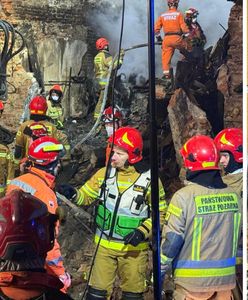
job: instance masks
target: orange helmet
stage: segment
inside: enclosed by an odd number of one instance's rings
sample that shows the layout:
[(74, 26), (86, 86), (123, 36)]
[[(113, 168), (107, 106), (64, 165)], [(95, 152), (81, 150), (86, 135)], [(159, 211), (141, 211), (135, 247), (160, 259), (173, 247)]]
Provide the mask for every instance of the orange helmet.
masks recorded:
[(0, 100), (0, 112), (3, 112), (4, 108), (4, 104), (3, 101)]
[(61, 155), (61, 151), (63, 153), (64, 149), (63, 145), (59, 143), (60, 142), (56, 139), (48, 136), (44, 136), (39, 138), (32, 142), (28, 150), (28, 158), (36, 164), (40, 165), (45, 166), (49, 164), (58, 160)]
[(28, 258), (33, 258), (38, 256), (45, 257), (47, 252), (53, 248), (54, 242), (54, 232), (56, 217), (55, 215), (49, 214), (46, 204), (30, 194), (20, 190), (14, 190), (0, 200), (0, 255), (1, 259), (8, 260), (19, 261)]
[(121, 112), (116, 108), (113, 109), (110, 105), (109, 107), (104, 110), (102, 117), (102, 119), (104, 123), (108, 123), (113, 122), (113, 118), (116, 121), (122, 120), (123, 118), (123, 116)]
[(143, 141), (142, 137), (140, 133), (137, 129), (130, 127), (122, 127), (117, 130), (116, 131), (108, 140), (109, 143), (113, 143), (114, 145), (119, 147), (127, 151), (129, 156), (128, 160), (130, 164), (134, 164), (142, 160)]
[(185, 168), (191, 171), (210, 170), (215, 170), (219, 169), (218, 165), (219, 159), (218, 152), (214, 142), (211, 138), (207, 136), (199, 135), (200, 136), (195, 136), (189, 139), (184, 145), (180, 151), (184, 161)]
[(218, 151), (229, 152), (233, 155), (234, 159), (237, 163), (242, 163), (243, 161), (243, 138), (242, 129), (238, 128), (227, 128), (218, 133), (214, 140), (215, 143), (218, 150)]
[(47, 103), (45, 98), (42, 96), (35, 96), (31, 101), (29, 105), (30, 114), (43, 115), (45, 115), (48, 107), (47, 108)]
[(96, 49), (98, 50), (102, 50), (107, 46), (109, 46), (109, 41), (107, 39), (103, 38), (99, 38), (96, 42)]
[(60, 85), (57, 84), (55, 85), (50, 89), (49, 93), (50, 97), (52, 93), (53, 92), (57, 93), (60, 97), (64, 94), (63, 93), (62, 89)]

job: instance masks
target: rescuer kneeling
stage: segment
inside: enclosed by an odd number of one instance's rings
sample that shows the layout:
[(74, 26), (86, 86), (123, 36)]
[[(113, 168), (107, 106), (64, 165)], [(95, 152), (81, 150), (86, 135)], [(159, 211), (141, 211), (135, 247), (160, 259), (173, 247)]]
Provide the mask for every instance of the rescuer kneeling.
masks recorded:
[[(145, 165), (142, 159), (143, 140), (140, 133), (137, 129), (129, 127), (122, 127), (117, 130), (114, 135), (109, 138), (108, 142), (113, 144), (113, 150), (110, 157), (110, 165), (101, 169), (88, 181), (78, 190), (68, 185), (62, 185), (58, 187), (58, 192), (73, 200), (79, 205), (88, 205), (97, 199), (99, 203), (96, 217), (97, 231), (96, 229), (95, 241), (99, 246), (93, 267), (92, 274), (89, 281), (89, 287), (86, 299), (108, 299), (110, 298), (117, 271), (121, 281), (120, 286), (122, 290), (122, 300), (128, 300), (143, 299), (143, 294), (146, 288), (146, 272), (148, 264), (148, 239), (151, 235), (152, 225), (150, 213), (151, 207), (151, 188), (150, 184), (151, 178), (149, 166)], [(161, 182), (159, 182), (160, 188), (159, 196), (160, 200), (160, 204), (161, 222), (163, 222), (166, 208), (166, 203), (164, 199), (165, 194)]]
[(188, 185), (177, 191), (173, 196), (169, 205), (166, 217), (166, 222), (163, 229), (163, 238), (161, 246), (161, 253), (162, 273), (166, 273), (172, 268), (175, 284), (174, 299), (193, 299), (197, 300), (218, 299), (228, 300), (232, 299), (232, 290), (235, 286), (235, 270), (237, 246), (240, 230), (241, 212), (242, 210), (241, 201), (238, 195), (222, 181), (218, 165), (219, 159), (218, 152), (213, 140), (209, 137), (205, 136), (195, 136), (187, 141), (180, 151), (183, 158), (184, 164), (187, 172), (186, 177)]

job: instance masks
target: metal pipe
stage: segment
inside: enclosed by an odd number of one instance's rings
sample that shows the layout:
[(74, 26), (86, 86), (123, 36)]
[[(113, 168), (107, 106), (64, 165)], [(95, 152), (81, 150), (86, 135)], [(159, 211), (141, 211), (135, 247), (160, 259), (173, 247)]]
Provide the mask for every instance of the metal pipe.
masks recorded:
[(149, 97), (150, 119), (150, 154), (151, 176), (151, 193), (152, 215), (152, 241), (153, 263), (153, 287), (154, 299), (159, 300), (161, 299), (161, 283), (160, 260), (160, 226), (159, 203), (158, 173), (158, 161), (157, 138), (156, 113), (155, 86), (155, 53), (154, 30), (154, 0), (148, 0), (148, 52), (149, 74)]

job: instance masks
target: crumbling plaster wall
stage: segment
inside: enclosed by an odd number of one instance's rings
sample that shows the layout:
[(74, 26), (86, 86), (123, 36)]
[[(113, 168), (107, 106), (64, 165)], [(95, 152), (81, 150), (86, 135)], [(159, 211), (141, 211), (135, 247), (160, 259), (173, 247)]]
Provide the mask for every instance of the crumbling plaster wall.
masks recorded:
[(90, 1), (70, 0), (59, 1), (59, 0), (36, 1), (16, 0), (2, 0), (0, 8), (0, 17), (12, 23), (23, 35), (27, 43), (27, 48), (19, 55), (13, 58), (8, 67), (12, 64), (18, 65), (18, 69), (21, 73), (22, 78), (18, 78), (19, 82), (16, 82), (13, 66), (8, 74), (10, 75), (8, 80), (16, 86), (20, 85), (21, 93), (18, 88), (15, 94), (9, 94), (9, 99), (6, 105), (6, 114), (9, 114), (15, 105), (16, 110), (15, 115), (6, 121), (8, 127), (16, 131), (22, 112), (23, 104), (28, 92), (33, 77), (30, 72), (30, 55), (35, 54), (35, 66), (40, 69), (46, 93), (54, 83), (60, 83), (65, 93), (63, 103), (66, 115), (73, 115), (83, 113), (85, 108), (82, 90), (84, 89), (83, 83), (72, 83), (69, 88), (69, 77), (78, 75), (83, 76), (92, 76), (94, 51), (88, 51), (89, 48), (93, 48), (95, 37), (85, 24), (86, 12), (89, 11)]

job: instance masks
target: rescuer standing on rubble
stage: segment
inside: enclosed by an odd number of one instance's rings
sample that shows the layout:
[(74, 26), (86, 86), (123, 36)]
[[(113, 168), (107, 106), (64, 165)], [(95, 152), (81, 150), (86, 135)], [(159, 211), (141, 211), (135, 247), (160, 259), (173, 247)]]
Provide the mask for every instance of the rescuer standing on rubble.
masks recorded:
[[(20, 176), (12, 180), (11, 181), (7, 188), (7, 194), (16, 189), (20, 189), (36, 197), (46, 204), (50, 213), (54, 214), (59, 213), (56, 195), (53, 190), (55, 183), (55, 179), (58, 173), (60, 166), (60, 156), (64, 149), (63, 145), (58, 142), (55, 138), (45, 136), (34, 141), (30, 146), (28, 151), (28, 155), (27, 168), (26, 166), (27, 173)], [(52, 250), (47, 253), (46, 262), (46, 269), (49, 274), (55, 274), (64, 284), (63, 292), (65, 292), (70, 285), (70, 276), (65, 271), (59, 245), (56, 238)], [(56, 232), (58, 234), (59, 223), (57, 223)]]
[[(222, 178), (224, 182), (231, 188), (243, 199), (243, 138), (242, 129), (238, 128), (227, 128), (218, 133), (214, 140), (218, 150), (220, 153), (220, 164), (224, 167), (225, 174)], [(242, 238), (240, 238), (236, 260), (236, 265), (237, 283), (236, 287), (233, 292), (234, 298), (236, 300), (242, 299), (243, 271), (242, 273), (243, 265), (243, 255)]]
[[(96, 219), (97, 228), (95, 238), (96, 243), (100, 242), (89, 283), (89, 287), (86, 299), (109, 299), (117, 273), (118, 272), (121, 281), (122, 297), (123, 300), (141, 300), (146, 287), (146, 272), (148, 260), (148, 239), (151, 235), (152, 225), (150, 214), (151, 204), (150, 168), (142, 160), (143, 141), (140, 133), (137, 129), (129, 127), (122, 127), (117, 130), (114, 135), (109, 138), (109, 143), (113, 143), (113, 150), (110, 160), (111, 166), (107, 169), (105, 167), (101, 169), (77, 191), (69, 185), (62, 185), (57, 189), (60, 193), (65, 195), (67, 198), (74, 199), (78, 205), (88, 205), (94, 201), (99, 200), (98, 209)], [(160, 182), (160, 191), (159, 195), (160, 201), (161, 223), (164, 222), (166, 203), (164, 199), (164, 190)], [(105, 174), (108, 175), (105, 182)]]
[(15, 190), (0, 200), (0, 213), (1, 217), (0, 222), (1, 231), (0, 240), (0, 298), (4, 300), (8, 300), (12, 299), (17, 300), (37, 300), (41, 299), (52, 300), (69, 300), (73, 298), (59, 291), (63, 287), (63, 283), (55, 276), (47, 274), (44, 267), (46, 255), (54, 246), (54, 238), (55, 226), (57, 218), (55, 214), (49, 213), (46, 205), (35, 197), (20, 190)]
[(47, 119), (46, 110), (47, 112), (47, 104), (46, 99), (42, 96), (35, 96), (31, 101), (29, 105), (30, 115), (30, 119), (23, 123), (22, 123), (17, 132), (16, 136), (14, 156), (15, 161), (16, 169), (19, 169), (20, 160), (27, 157), (28, 150), (30, 143), (30, 126), (35, 122), (39, 123), (47, 128), (48, 135), (57, 139), (62, 143), (66, 150), (66, 154), (63, 158), (63, 163), (70, 160), (70, 146), (66, 135), (56, 129), (55, 125), (49, 122)]
[(63, 93), (62, 89), (60, 85), (56, 84), (50, 89), (49, 93), (49, 97), (47, 101), (48, 108), (46, 114), (50, 119), (53, 124), (55, 125), (58, 130), (62, 130), (64, 127), (63, 123), (64, 121), (64, 111), (62, 106), (61, 103), (63, 97)]
[(185, 11), (185, 21), (189, 29), (189, 35), (185, 38), (186, 48), (187, 51), (192, 51), (193, 47), (197, 46), (198, 47), (204, 47), (206, 43), (206, 37), (200, 25), (197, 21), (197, 17), (200, 13), (194, 8), (189, 8), (189, 9)]
[[(189, 30), (184, 20), (184, 16), (181, 12), (177, 10), (179, 2), (179, 0), (167, 0), (167, 5), (168, 3), (169, 10), (162, 14), (157, 20), (155, 24), (155, 34), (157, 41), (162, 41), (162, 65), (164, 77), (166, 79), (170, 79), (170, 72), (171, 60), (174, 53), (175, 49), (185, 48), (185, 43), (182, 39), (189, 34)], [(162, 40), (160, 33), (161, 28), (163, 28), (164, 34), (164, 39)]]
[[(94, 118), (97, 119), (99, 116), (103, 100), (105, 87), (107, 84), (107, 80), (110, 69), (112, 64), (113, 58), (109, 52), (109, 42), (107, 39), (103, 38), (99, 38), (96, 42), (96, 49), (98, 50), (98, 54), (95, 56), (94, 61), (94, 66), (95, 78), (98, 86), (97, 87), (97, 93), (99, 96), (97, 104), (95, 108), (94, 114)], [(121, 49), (118, 68), (119, 67), (123, 64), (124, 51), (125, 50)], [(118, 60), (114, 61), (113, 70), (117, 67), (117, 66)], [(111, 95), (110, 89), (107, 95)]]
[(166, 272), (172, 267), (175, 285), (174, 299), (178, 300), (185, 299), (217, 299), (228, 300), (232, 299), (232, 290), (235, 286), (235, 267), (237, 247), (240, 229), (241, 213), (242, 210), (239, 196), (233, 190), (226, 186), (222, 180), (218, 166), (219, 158), (218, 152), (213, 140), (209, 137), (205, 136), (195, 136), (187, 141), (180, 151), (183, 158), (186, 171), (186, 178), (189, 184), (176, 192), (172, 198), (168, 208), (165, 225), (163, 229), (163, 237), (161, 251), (162, 271)]
[[(0, 141), (0, 197), (4, 196), (6, 188), (6, 186), (14, 176), (15, 172), (12, 153), (11, 152), (7, 145), (4, 144), (4, 141)], [(4, 109), (4, 105), (2, 101), (0, 101), (0, 116), (1, 118)]]
[(113, 133), (113, 131), (119, 129), (122, 125), (123, 120), (123, 116), (121, 112), (116, 108), (113, 109), (110, 105), (109, 107), (105, 109), (102, 116), (102, 120), (108, 137), (110, 137)]

